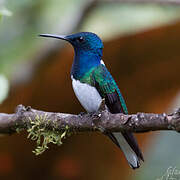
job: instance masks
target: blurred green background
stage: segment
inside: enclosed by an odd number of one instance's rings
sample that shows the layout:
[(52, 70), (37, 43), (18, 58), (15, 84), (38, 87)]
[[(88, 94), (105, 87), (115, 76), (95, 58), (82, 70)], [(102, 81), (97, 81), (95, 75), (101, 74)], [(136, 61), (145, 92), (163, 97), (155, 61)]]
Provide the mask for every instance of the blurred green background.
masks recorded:
[[(104, 40), (104, 52), (103, 59), (115, 78), (125, 98), (130, 113), (143, 112), (153, 112), (157, 113), (174, 111), (180, 104), (180, 97), (179, 93), (180, 87), (180, 42), (180, 5), (171, 3), (154, 4), (150, 3), (123, 3), (104, 0), (50, 0), (20, 0), (16, 1), (8, 0), (0, 0), (0, 107), (0, 112), (12, 113), (18, 104), (28, 105), (38, 109), (56, 112), (78, 113), (84, 111), (73, 94), (69, 73), (73, 57), (73, 50), (71, 46), (60, 41), (40, 38), (38, 34), (45, 33), (68, 34), (81, 31), (89, 31), (97, 33)], [(39, 156), (35, 156), (32, 152), (36, 144), (26, 139), (28, 133), (24, 133), (0, 137), (0, 179), (16, 179), (21, 180), (44, 179), (81, 180), (99, 179), (108, 180), (132, 179), (143, 180), (156, 180), (164, 175), (169, 167), (175, 167), (180, 170), (180, 160), (179, 153), (180, 145), (179, 141), (180, 135), (174, 132), (158, 132), (138, 134), (138, 140), (144, 155), (145, 160), (140, 169), (133, 171), (129, 167), (121, 152), (104, 136), (98, 133), (85, 133), (72, 136), (60, 147), (51, 145), (49, 150)]]

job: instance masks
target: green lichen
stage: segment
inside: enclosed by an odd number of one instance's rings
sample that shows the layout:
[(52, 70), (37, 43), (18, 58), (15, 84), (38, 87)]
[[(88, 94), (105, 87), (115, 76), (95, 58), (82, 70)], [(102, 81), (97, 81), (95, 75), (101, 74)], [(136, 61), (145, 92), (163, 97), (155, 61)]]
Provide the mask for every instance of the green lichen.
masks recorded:
[(19, 133), (24, 129), (22, 128), (21, 128), (17, 127), (16, 130), (17, 133)]
[[(30, 138), (35, 141), (36, 141), (37, 147), (32, 152), (36, 154), (34, 155), (39, 155), (43, 153), (47, 148), (48, 150), (48, 144), (51, 143), (58, 145), (61, 145), (62, 143), (62, 139), (64, 139), (68, 136), (70, 135), (69, 129), (67, 125), (62, 131), (57, 130), (57, 124), (54, 124), (54, 128), (49, 129), (51, 121), (47, 119), (47, 114), (43, 115), (45, 116), (40, 116), (36, 115), (35, 119), (33, 121), (30, 117), (29, 119), (30, 121), (30, 125), (27, 130), (28, 134), (28, 138)], [(44, 123), (45, 122), (47, 123)]]
[(14, 128), (17, 133), (19, 133), (25, 129), (17, 123), (15, 123), (15, 127)]

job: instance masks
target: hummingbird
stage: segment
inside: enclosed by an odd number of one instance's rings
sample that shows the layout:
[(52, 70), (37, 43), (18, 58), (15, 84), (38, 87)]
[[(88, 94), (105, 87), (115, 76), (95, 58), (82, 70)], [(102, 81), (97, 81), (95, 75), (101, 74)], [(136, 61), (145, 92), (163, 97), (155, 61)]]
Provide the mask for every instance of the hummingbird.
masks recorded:
[[(88, 112), (97, 112), (103, 99), (105, 99), (105, 104), (108, 110), (112, 113), (120, 113), (129, 114), (123, 97), (115, 81), (105, 65), (102, 59), (103, 49), (103, 43), (101, 39), (94, 33), (90, 32), (80, 32), (75, 34), (67, 35), (39, 34), (42, 37), (47, 37), (59, 39), (64, 40), (68, 42), (73, 46), (75, 54), (72, 66), (71, 71), (72, 86), (75, 94), (80, 103), (84, 108)], [(127, 131), (121, 132), (111, 132), (104, 130), (104, 134), (105, 134), (121, 149), (125, 156), (131, 168), (135, 169), (140, 167), (140, 162), (144, 161), (142, 153), (133, 134)]]

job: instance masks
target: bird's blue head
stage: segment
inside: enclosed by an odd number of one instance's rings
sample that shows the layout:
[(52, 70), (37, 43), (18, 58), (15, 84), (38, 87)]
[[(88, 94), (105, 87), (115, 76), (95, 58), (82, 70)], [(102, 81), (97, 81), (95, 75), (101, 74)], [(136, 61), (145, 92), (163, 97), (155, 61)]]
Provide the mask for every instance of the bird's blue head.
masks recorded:
[(67, 41), (74, 47), (75, 51), (90, 51), (94, 53), (96, 53), (100, 56), (102, 56), (103, 43), (102, 42), (100, 38), (95, 34), (91, 32), (81, 32), (74, 34), (65, 36), (63, 35), (58, 35), (44, 34), (40, 34), (40, 36), (44, 37), (48, 37), (60, 39)]
[(40, 36), (44, 37), (48, 37), (60, 39), (67, 41), (73, 46), (75, 51), (75, 55), (74, 62), (72, 68), (72, 72), (73, 76), (79, 76), (76, 78), (80, 78), (81, 77), (88, 71), (92, 68), (98, 66), (100, 63), (102, 55), (103, 44), (101, 40), (96, 34), (89, 32), (82, 32), (74, 34), (65, 36), (59, 35), (44, 34), (40, 34)]
[[(99, 53), (100, 53), (101, 50), (102, 52), (103, 44), (101, 40), (96, 34), (89, 32), (79, 32), (81, 33), (73, 34), (65, 37), (68, 39), (68, 40), (73, 46), (75, 50), (80, 51), (90, 51), (98, 54)], [(99, 54), (100, 55), (102, 56), (102, 54)]]

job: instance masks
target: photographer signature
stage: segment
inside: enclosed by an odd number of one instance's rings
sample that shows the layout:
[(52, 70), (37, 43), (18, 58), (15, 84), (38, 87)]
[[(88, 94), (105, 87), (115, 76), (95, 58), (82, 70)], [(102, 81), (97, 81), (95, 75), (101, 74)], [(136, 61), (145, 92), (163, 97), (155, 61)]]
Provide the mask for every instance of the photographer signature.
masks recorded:
[(158, 180), (180, 180), (180, 169), (177, 169), (177, 167), (173, 167), (172, 166), (168, 167), (168, 168), (164, 174), (159, 178), (155, 179)]

